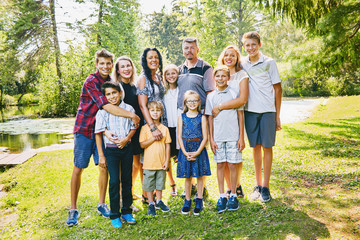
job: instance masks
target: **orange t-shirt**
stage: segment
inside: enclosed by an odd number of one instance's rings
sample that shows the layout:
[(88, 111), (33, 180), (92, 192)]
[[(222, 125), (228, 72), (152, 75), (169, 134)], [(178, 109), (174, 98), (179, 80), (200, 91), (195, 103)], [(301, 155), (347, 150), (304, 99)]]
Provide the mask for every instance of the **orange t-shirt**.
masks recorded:
[[(151, 145), (144, 149), (144, 158), (143, 169), (152, 170), (161, 170), (164, 163), (165, 163), (166, 159), (165, 149), (165, 145), (171, 143), (171, 139), (169, 131), (167, 127), (162, 124), (156, 127), (161, 131), (163, 137), (160, 141), (156, 141), (151, 144)], [(139, 142), (143, 142), (153, 137), (151, 130), (150, 132), (150, 128), (148, 125), (144, 125), (141, 129), (139, 138)]]

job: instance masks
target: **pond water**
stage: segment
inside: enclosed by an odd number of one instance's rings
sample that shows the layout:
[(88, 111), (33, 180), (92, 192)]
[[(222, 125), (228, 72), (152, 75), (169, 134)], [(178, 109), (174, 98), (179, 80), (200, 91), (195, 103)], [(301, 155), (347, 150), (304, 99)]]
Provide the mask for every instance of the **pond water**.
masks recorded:
[[(0, 122), (0, 153), (3, 151), (10, 153), (18, 153), (32, 149), (47, 150), (45, 149), (53, 150), (73, 147), (72, 139), (73, 139), (72, 131), (75, 120), (74, 118), (37, 118), (36, 110), (37, 111), (36, 105), (22, 108), (13, 107), (2, 112), (2, 122)], [(284, 98), (281, 107), (281, 118), (282, 124), (290, 123), (300, 121), (310, 116), (313, 109), (320, 104), (326, 104), (327, 99), (319, 98), (303, 98), (299, 99), (289, 98)], [(29, 116), (35, 119), (28, 119)]]

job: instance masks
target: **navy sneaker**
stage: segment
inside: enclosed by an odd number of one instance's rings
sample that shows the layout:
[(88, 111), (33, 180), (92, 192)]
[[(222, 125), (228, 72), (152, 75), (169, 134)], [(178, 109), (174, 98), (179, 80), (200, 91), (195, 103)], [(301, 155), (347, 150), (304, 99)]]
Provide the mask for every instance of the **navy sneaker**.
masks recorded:
[(234, 211), (238, 209), (239, 207), (239, 202), (237, 198), (238, 197), (232, 196), (229, 198), (228, 205), (228, 210), (230, 211)]
[(123, 226), (122, 225), (120, 218), (115, 218), (117, 219), (111, 219), (112, 226), (115, 228), (119, 228)]
[(77, 225), (77, 220), (80, 215), (79, 211), (76, 209), (72, 209), (69, 211), (69, 215), (66, 222), (67, 226), (71, 227), (75, 225)]
[(261, 192), (261, 201), (263, 202), (267, 202), (271, 200), (271, 196), (270, 193), (269, 188), (265, 187), (262, 187)]
[(155, 205), (153, 204), (149, 204), (148, 213), (148, 215), (152, 216), (156, 216), (156, 214)]
[(131, 224), (136, 224), (136, 221), (132, 214), (125, 214), (120, 217), (128, 223)]
[(164, 204), (162, 200), (160, 200), (159, 203), (155, 204), (155, 208), (157, 209), (161, 209), (162, 212), (169, 212), (170, 210), (170, 208)]
[(185, 198), (184, 204), (182, 208), (181, 213), (185, 215), (188, 214), (189, 214), (191, 207), (191, 202), (192, 202), (190, 198), (190, 200), (186, 200)]
[(218, 213), (222, 213), (222, 212), (226, 211), (227, 207), (227, 198), (225, 197), (221, 197), (223, 198), (219, 198), (216, 205), (216, 210), (217, 208)]
[(261, 191), (262, 187), (259, 185), (258, 185), (254, 187), (253, 191), (250, 196), (252, 200), (257, 200), (259, 199), (261, 195)]
[(105, 203), (101, 204), (98, 204), (97, 207), (97, 212), (104, 217), (108, 218), (110, 215), (110, 211), (108, 207)]
[(200, 213), (203, 209), (203, 199), (201, 199), (197, 198), (196, 200), (196, 204), (194, 210), (194, 215), (199, 215)]

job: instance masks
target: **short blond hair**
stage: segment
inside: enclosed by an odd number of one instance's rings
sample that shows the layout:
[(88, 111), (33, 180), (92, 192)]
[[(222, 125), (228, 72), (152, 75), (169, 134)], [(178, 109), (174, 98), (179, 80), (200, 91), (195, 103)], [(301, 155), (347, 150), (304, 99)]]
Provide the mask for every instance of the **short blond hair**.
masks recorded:
[(149, 103), (148, 101), (147, 108), (150, 109), (152, 108), (159, 109), (162, 111), (163, 114), (164, 108), (163, 104), (159, 101), (150, 101)]
[(220, 71), (224, 71), (227, 75), (229, 78), (230, 76), (230, 72), (229, 68), (225, 65), (219, 65), (221, 66), (217, 66), (214, 70), (213, 73), (213, 77), (215, 77), (216, 73)]

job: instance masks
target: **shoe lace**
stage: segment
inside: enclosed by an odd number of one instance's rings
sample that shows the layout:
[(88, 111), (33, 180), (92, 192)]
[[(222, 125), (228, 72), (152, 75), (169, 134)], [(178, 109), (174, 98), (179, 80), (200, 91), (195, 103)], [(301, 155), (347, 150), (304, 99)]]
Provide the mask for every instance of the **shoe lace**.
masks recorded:
[(69, 215), (69, 219), (74, 219), (75, 218), (75, 214), (78, 212), (74, 211), (70, 211)]

